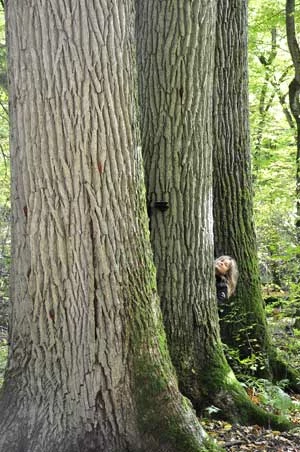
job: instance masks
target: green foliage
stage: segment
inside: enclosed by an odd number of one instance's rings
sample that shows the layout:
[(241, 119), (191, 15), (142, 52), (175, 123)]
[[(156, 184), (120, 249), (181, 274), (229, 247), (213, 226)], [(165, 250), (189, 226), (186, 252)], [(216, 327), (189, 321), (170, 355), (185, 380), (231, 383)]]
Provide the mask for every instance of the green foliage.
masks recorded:
[(296, 412), (300, 412), (300, 402), (291, 398), (284, 390), (285, 386), (288, 384), (288, 380), (283, 380), (276, 385), (272, 384), (269, 380), (261, 379), (247, 378), (243, 383), (250, 397), (265, 408), (268, 411), (276, 414), (280, 414), (286, 416), (291, 415)]
[(9, 277), (10, 255), (10, 178), (9, 145), (8, 103), (6, 68), (6, 55), (5, 32), (4, 13), (0, 9), (0, 184), (1, 188), (0, 195), (0, 327), (2, 330), (7, 327), (7, 315), (8, 293)]
[[(269, 300), (272, 299), (272, 302), (268, 301), (266, 308), (268, 319), (269, 329), (271, 334), (272, 340), (280, 358), (284, 361), (289, 363), (295, 369), (300, 371), (300, 329), (297, 328), (297, 320), (300, 316), (300, 298), (297, 300), (290, 300), (283, 292), (274, 291), (269, 293)], [(271, 299), (271, 294), (276, 295)], [(299, 292), (299, 287), (297, 287), (297, 291)]]
[[(259, 258), (261, 265), (263, 283), (269, 284), (273, 283), (289, 291), (291, 299), (295, 297), (293, 284), (300, 280), (300, 275), (298, 262), (300, 250), (295, 227), (296, 217), (296, 153), (295, 124), (288, 103), (288, 87), (294, 76), (291, 59), (286, 42), (285, 19), (285, 0), (269, 0), (265, 1), (249, 0), (249, 74), (250, 112), (254, 191), (254, 207), (259, 253)], [(299, 3), (296, 7), (296, 23), (300, 24), (300, 7)]]
[(212, 417), (221, 411), (221, 409), (217, 407), (213, 406), (215, 405), (211, 405), (207, 407), (206, 407), (204, 411), (207, 415), (207, 417), (211, 417), (212, 415)]
[(245, 358), (240, 358), (240, 353), (238, 349), (229, 347), (225, 344), (223, 344), (224, 349), (227, 360), (231, 368), (232, 368), (238, 379), (243, 378), (244, 375), (252, 375), (252, 376), (256, 375), (258, 371), (265, 369), (266, 363), (266, 358), (262, 353), (254, 352), (250, 355)]
[(4, 11), (0, 6), (0, 84), (3, 90), (7, 91), (7, 66), (6, 53), (5, 32), (5, 20)]
[(5, 340), (1, 341), (3, 342), (0, 341), (0, 387), (2, 386), (4, 378), (4, 372), (7, 360), (7, 356), (8, 350), (7, 344)]

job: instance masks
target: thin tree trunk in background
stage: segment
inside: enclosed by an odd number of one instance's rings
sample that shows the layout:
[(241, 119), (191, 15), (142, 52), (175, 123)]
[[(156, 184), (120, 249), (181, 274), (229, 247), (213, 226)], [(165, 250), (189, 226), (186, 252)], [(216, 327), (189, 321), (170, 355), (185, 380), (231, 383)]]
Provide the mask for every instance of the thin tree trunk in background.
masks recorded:
[(247, 39), (247, 2), (218, 0), (216, 58), (215, 71), (213, 120), (214, 124), (214, 150), (213, 157), (214, 179), (214, 225), (215, 257), (228, 253), (236, 259), (239, 269), (239, 277), (236, 295), (231, 299), (225, 312), (220, 312), (221, 337), (224, 343), (239, 350), (241, 358), (257, 358), (253, 365), (257, 367), (257, 374), (278, 377), (283, 368), (286, 376), (292, 380), (291, 384), (297, 387), (295, 375), (277, 360), (271, 346), (262, 297), (258, 266), (257, 247), (253, 218), (253, 199), (250, 160), (250, 152), (248, 96)]
[(224, 357), (220, 341), (214, 285), (212, 202), (212, 99), (215, 35), (215, 3), (196, 0), (189, 2), (182, 0), (171, 2), (152, 1), (150, 6), (149, 2), (137, 0), (137, 23), (138, 69), (140, 94), (142, 139), (151, 239), (157, 273), (158, 287), (171, 357), (177, 371), (180, 387), (185, 395), (189, 397), (198, 411), (211, 404), (221, 408), (221, 416), (244, 422), (260, 418), (259, 422), (269, 421), (262, 412), (257, 416), (256, 407), (252, 406), (236, 380)]
[(287, 40), (289, 49), (293, 63), (295, 73), (293, 81), (289, 84), (289, 100), (292, 113), (295, 119), (297, 128), (296, 141), (297, 145), (296, 162), (296, 208), (297, 218), (296, 222), (298, 243), (300, 243), (300, 50), (296, 35), (295, 20), (295, 0), (286, 0), (286, 26)]
[(157, 295), (154, 269), (148, 234), (143, 175), (137, 126), (133, 24), (134, 10), (131, 2), (87, 2), (33, 1), (28, 4), (11, 0), (7, 7), (10, 88), (13, 234), (12, 281), (12, 302), (9, 361), (0, 403), (0, 450), (10, 452), (142, 452), (205, 451), (205, 435), (188, 403), (180, 394), (167, 350)]
[(258, 109), (259, 119), (256, 128), (254, 143), (253, 157), (254, 175), (255, 175), (258, 169), (256, 161), (259, 160), (261, 145), (266, 125), (267, 118), (267, 114), (272, 104), (273, 100), (275, 96), (275, 89), (268, 97), (269, 86), (273, 77), (273, 62), (276, 57), (277, 53), (277, 31), (275, 27), (271, 31), (271, 49), (268, 54), (266, 59), (264, 54), (257, 56), (264, 69), (264, 81), (261, 87)]

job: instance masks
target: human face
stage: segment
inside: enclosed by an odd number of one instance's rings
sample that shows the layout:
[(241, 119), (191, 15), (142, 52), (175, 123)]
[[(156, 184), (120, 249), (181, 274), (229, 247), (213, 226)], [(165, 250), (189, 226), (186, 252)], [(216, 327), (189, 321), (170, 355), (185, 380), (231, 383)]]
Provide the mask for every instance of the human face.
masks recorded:
[(231, 267), (231, 261), (227, 258), (226, 258), (217, 259), (217, 260), (215, 264), (216, 268), (216, 273), (221, 276), (227, 274)]

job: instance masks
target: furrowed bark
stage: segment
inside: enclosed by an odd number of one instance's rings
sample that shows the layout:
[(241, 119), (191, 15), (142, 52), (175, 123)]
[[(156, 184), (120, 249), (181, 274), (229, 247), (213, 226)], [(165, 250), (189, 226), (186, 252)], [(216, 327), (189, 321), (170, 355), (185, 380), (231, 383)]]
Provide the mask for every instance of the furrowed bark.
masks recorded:
[(189, 404), (178, 391), (175, 373), (170, 361), (162, 325), (148, 230), (137, 116), (135, 75), (134, 11), (132, 2), (87, 2), (43, 1), (19, 2), (12, 0), (7, 6), (10, 87), (13, 237), (10, 345), (9, 360), (0, 402), (0, 449), (11, 452), (124, 452), (181, 451), (204, 452), (213, 449)]
[[(257, 414), (256, 407), (250, 403), (244, 391), (235, 378), (225, 359), (222, 349), (219, 332), (213, 263), (212, 173), (212, 107), (215, 36), (216, 3), (197, 0), (190, 2), (178, 0), (171, 3), (156, 1), (150, 3), (137, 1), (137, 12), (138, 69), (142, 128), (142, 145), (144, 160), (151, 239), (157, 271), (157, 280), (167, 338), (171, 356), (183, 393), (188, 396), (199, 413), (206, 407), (213, 404), (221, 409), (221, 415), (234, 420), (242, 419), (247, 422)], [(269, 416), (264, 411), (259, 422), (269, 424)]]

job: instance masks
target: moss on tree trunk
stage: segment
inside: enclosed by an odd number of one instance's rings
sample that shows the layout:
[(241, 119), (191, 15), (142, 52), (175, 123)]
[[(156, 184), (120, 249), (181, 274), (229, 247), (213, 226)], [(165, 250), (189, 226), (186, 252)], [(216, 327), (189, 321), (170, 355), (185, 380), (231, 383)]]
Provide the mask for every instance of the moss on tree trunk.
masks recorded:
[[(219, 405), (223, 416), (232, 419), (231, 410), (237, 403), (234, 419), (256, 418), (257, 407), (248, 400), (246, 394), (239, 385), (225, 360), (220, 341), (216, 299), (214, 287), (213, 252), (212, 189), (212, 100), (215, 39), (216, 2), (175, 0), (172, 5), (158, 1), (152, 2), (151, 17), (147, 16), (148, 7), (146, 2), (138, 2), (137, 39), (138, 45), (139, 79), (142, 126), (142, 146), (144, 159), (151, 238), (157, 272), (158, 287), (170, 354), (178, 376), (180, 388), (200, 414), (207, 405)], [(248, 416), (243, 413), (240, 405), (243, 397), (245, 402)], [(266, 412), (264, 420), (262, 416), (257, 418), (266, 425), (269, 418)], [(232, 384), (227, 383), (228, 375), (232, 376)]]
[(295, 389), (295, 372), (285, 363), (278, 364), (268, 330), (261, 291), (258, 263), (256, 238), (253, 220), (253, 198), (251, 174), (248, 95), (247, 36), (247, 1), (235, 1), (229, 2), (218, 1), (217, 36), (215, 59), (214, 107), (213, 111), (214, 125), (214, 146), (213, 159), (214, 181), (213, 187), (214, 199), (214, 230), (215, 258), (226, 253), (236, 259), (239, 269), (239, 279), (235, 296), (230, 299), (228, 305), (219, 309), (222, 341), (237, 351), (241, 359), (246, 358), (251, 359), (251, 374), (256, 367), (256, 375), (273, 379), (285, 374), (292, 378), (291, 385)]
[(9, 359), (0, 401), (0, 450), (12, 452), (174, 452), (208, 452), (212, 448), (194, 412), (178, 390), (175, 373), (166, 349), (156, 284), (156, 279), (148, 230), (137, 115), (135, 76), (135, 49), (133, 40), (134, 10), (132, 1), (64, 2), (54, 0), (50, 2), (34, 0), (29, 3), (10, 0), (7, 7), (11, 116), (12, 194), (13, 225), (12, 294)]

